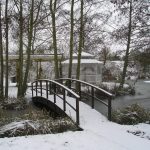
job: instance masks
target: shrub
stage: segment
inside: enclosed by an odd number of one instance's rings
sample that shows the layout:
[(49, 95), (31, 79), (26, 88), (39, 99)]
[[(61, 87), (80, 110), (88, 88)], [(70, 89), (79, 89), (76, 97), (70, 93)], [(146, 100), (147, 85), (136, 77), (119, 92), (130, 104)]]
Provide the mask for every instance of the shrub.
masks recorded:
[(50, 120), (44, 119), (35, 121), (31, 120), (23, 120), (15, 121), (1, 127), (0, 130), (0, 138), (7, 137), (14, 137), (19, 136), (32, 135), (43, 134), (60, 133), (69, 130), (73, 131), (78, 129), (76, 125), (75, 127), (75, 124), (67, 118), (60, 118), (56, 120), (54, 120), (48, 119)]
[[(50, 116), (48, 111), (44, 110), (39, 110), (27, 108), (26, 113), (17, 117), (11, 118), (5, 117), (3, 116), (0, 121), (0, 138), (5, 137), (21, 136), (30, 135), (44, 134), (57, 133), (68, 131), (74, 131), (79, 129), (79, 128), (71, 119), (67, 117), (61, 118), (62, 117), (55, 118), (55, 119)], [(6, 111), (8, 110), (2, 110), (2, 114), (4, 111), (8, 112)], [(0, 110), (0, 114), (1, 116), (1, 112)]]
[(150, 123), (150, 112), (147, 110), (141, 107), (141, 106), (137, 104), (133, 104), (127, 107), (122, 110), (118, 110), (113, 112), (112, 115), (112, 121), (116, 122), (120, 124), (124, 124), (131, 125), (141, 123)]
[(129, 85), (127, 87), (123, 87), (120, 91), (119, 87), (119, 83), (115, 83), (117, 84), (112, 85), (112, 87), (110, 87), (106, 85), (102, 84), (101, 86), (100, 84), (100, 88), (104, 89), (104, 90), (108, 91), (114, 95), (116, 96), (127, 95), (134, 95), (135, 93), (135, 87), (133, 87)]
[(27, 106), (26, 99), (24, 98), (18, 98), (20, 99), (13, 97), (7, 97), (9, 98), (5, 98), (1, 103), (1, 105), (2, 109), (11, 110), (22, 110), (26, 108)]

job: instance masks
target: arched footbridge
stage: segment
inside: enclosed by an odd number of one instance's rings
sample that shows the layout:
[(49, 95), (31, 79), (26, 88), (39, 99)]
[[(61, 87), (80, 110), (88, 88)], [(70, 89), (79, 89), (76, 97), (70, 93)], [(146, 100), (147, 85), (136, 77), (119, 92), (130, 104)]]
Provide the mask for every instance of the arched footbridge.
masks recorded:
[(80, 102), (85, 96), (91, 100), (91, 106), (93, 110), (95, 105), (95, 100), (106, 106), (108, 119), (111, 120), (111, 101), (113, 97), (114, 96), (110, 93), (94, 85), (84, 81), (68, 78), (62, 78), (55, 80), (41, 79), (34, 81), (31, 85), (32, 95), (32, 99), (34, 103), (38, 102), (42, 104), (47, 105), (55, 111), (60, 114), (64, 114), (68, 115), (78, 126), (80, 123), (80, 109), (82, 109), (80, 106)]

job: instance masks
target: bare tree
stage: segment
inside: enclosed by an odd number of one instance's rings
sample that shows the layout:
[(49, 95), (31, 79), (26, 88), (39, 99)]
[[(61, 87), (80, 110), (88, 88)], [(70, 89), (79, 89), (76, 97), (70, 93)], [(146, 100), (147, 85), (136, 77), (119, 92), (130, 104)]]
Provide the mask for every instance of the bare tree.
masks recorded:
[(147, 49), (147, 43), (148, 45), (149, 41), (147, 37), (147, 34), (140, 34), (143, 33), (149, 33), (147, 29), (148, 29), (147, 22), (149, 19), (148, 14), (145, 12), (148, 12), (148, 8), (149, 4), (147, 0), (146, 1), (140, 0), (121, 0), (119, 1), (115, 0), (110, 1), (112, 2), (118, 7), (116, 7), (122, 18), (128, 22), (127, 24), (125, 23), (120, 26), (121, 27), (117, 29), (115, 33), (116, 39), (126, 46), (124, 60), (124, 65), (123, 69), (122, 74), (120, 85), (120, 89), (122, 88), (124, 83), (125, 83), (125, 80), (127, 69), (129, 62), (129, 58), (130, 52), (138, 49), (142, 49), (142, 47), (146, 47)]
[(131, 37), (132, 31), (131, 32), (132, 28), (132, 0), (130, 0), (129, 3), (130, 7), (129, 5), (129, 23), (128, 28), (127, 41), (126, 54), (125, 53), (124, 65), (122, 75), (120, 84), (120, 88), (123, 88), (124, 82), (125, 84), (125, 79), (128, 65), (129, 55), (131, 41)]
[(18, 86), (18, 95), (16, 96), (21, 97), (22, 97), (22, 91), (23, 77), (23, 0), (20, 0), (19, 5), (20, 5), (19, 16), (19, 59), (18, 64), (19, 62), (18, 75), (18, 80), (17, 78)]
[(8, 18), (9, 20), (8, 15), (8, 0), (6, 0), (5, 7), (5, 21), (6, 27), (5, 28), (5, 32), (6, 36), (5, 34), (6, 38), (6, 64), (5, 79), (5, 96), (7, 99), (8, 95), (8, 48), (9, 44), (8, 35), (9, 26), (8, 25)]
[(26, 63), (27, 61), (26, 68), (24, 78), (22, 88), (22, 96), (24, 96), (27, 88), (27, 80), (28, 76), (31, 63), (31, 56), (30, 58), (32, 46), (33, 34), (33, 25), (34, 19), (33, 21), (34, 9), (34, 0), (31, 1), (30, 17), (29, 29), (28, 38), (27, 55), (27, 59)]
[(52, 29), (53, 43), (54, 55), (54, 59), (55, 63), (54, 61), (55, 65), (55, 77), (56, 79), (59, 78), (59, 72), (58, 61), (58, 57), (57, 53), (58, 55), (57, 45), (56, 30), (56, 17), (55, 16), (56, 12), (57, 8), (56, 10), (57, 0), (50, 0), (50, 14), (51, 12), (50, 16), (51, 14), (52, 24)]
[(104, 67), (106, 63), (106, 62), (109, 58), (110, 54), (110, 49), (108, 47), (104, 46), (100, 52), (99, 54), (100, 56), (100, 60), (103, 60)]
[(83, 47), (83, 32), (84, 28), (83, 24), (84, 26), (83, 19), (83, 14), (84, 16), (83, 12), (84, 4), (84, 0), (81, 0), (80, 9), (80, 26), (79, 39), (78, 54), (78, 60), (76, 72), (76, 79), (80, 79), (80, 70), (81, 56), (82, 51)]
[[(74, 0), (72, 0), (71, 3), (71, 8), (70, 21), (71, 19), (70, 25), (71, 29), (70, 30), (70, 55), (68, 73), (68, 78), (71, 78), (72, 74), (72, 60), (73, 54), (74, 40)], [(69, 88), (71, 85), (72, 84), (69, 84)]]
[(3, 81), (4, 77), (4, 73), (2, 72), (4, 72), (3, 63), (3, 45), (2, 38), (3, 40), (2, 35), (2, 20), (1, 16), (2, 18), (1, 14), (2, 10), (1, 3), (0, 1), (0, 69), (1, 73), (0, 74), (0, 98), (3, 98), (4, 94), (3, 87), (4, 89), (3, 84), (4, 84)]

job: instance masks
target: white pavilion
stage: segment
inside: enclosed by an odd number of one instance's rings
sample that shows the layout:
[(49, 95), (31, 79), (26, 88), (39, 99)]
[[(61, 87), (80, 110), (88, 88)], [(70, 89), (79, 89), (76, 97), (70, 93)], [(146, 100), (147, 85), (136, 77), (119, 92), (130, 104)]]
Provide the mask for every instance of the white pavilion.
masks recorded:
[[(80, 80), (81, 80), (94, 84), (99, 85), (101, 83), (102, 79), (102, 73), (103, 63), (99, 61), (94, 58), (94, 55), (92, 55), (88, 53), (82, 52), (81, 55), (81, 61), (80, 76)], [(68, 76), (69, 59), (62, 62), (62, 76), (63, 78), (67, 78)], [(73, 54), (72, 69), (72, 78), (76, 78), (77, 59), (77, 54)]]

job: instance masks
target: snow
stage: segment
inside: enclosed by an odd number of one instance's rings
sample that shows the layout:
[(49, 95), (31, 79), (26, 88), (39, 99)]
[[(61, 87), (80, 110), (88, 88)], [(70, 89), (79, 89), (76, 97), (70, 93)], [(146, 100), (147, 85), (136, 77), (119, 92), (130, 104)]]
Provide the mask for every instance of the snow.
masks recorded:
[[(0, 141), (0, 150), (35, 150), (33, 149), (40, 150), (95, 150), (149, 150), (150, 144), (150, 140), (148, 140), (147, 136), (150, 136), (150, 125), (146, 124), (141, 124), (133, 126), (121, 125), (108, 121), (103, 115), (82, 102), (80, 102), (80, 127), (84, 130), (82, 131), (78, 131), (74, 132), (70, 131), (62, 133), (56, 134), (39, 135), (8, 138), (1, 138)], [(145, 133), (145, 137), (140, 136), (133, 135), (131, 132), (135, 132), (136, 131), (139, 130)], [(74, 99), (72, 98), (67, 97), (67, 101), (71, 101), (74, 105)], [(73, 113), (70, 109), (69, 111), (70, 115), (74, 117)], [(57, 97), (57, 102), (59, 102), (59, 100)], [(30, 94), (26, 96), (30, 97)]]
[[(53, 60), (54, 58), (54, 54), (49, 54), (39, 55), (35, 54), (37, 55), (33, 54), (35, 55), (31, 55), (31, 59), (34, 60), (47, 61)], [(19, 59), (19, 55), (9, 55), (9, 60), (10, 60), (14, 61)], [(60, 54), (58, 54), (58, 59), (61, 59), (62, 57), (62, 55)], [(27, 59), (27, 55), (24, 55), (23, 58), (25, 61)], [(4, 62), (6, 57), (5, 55), (4, 55), (3, 54)]]
[(128, 130), (128, 132), (138, 136), (142, 138), (145, 138), (150, 140), (150, 125), (141, 123), (142, 124), (135, 125), (133, 129), (133, 126), (127, 126), (127, 128), (132, 128)]
[[(110, 90), (111, 90), (116, 87), (119, 87), (120, 83), (110, 82), (102, 82), (102, 84), (108, 88)], [(128, 88), (130, 86), (128, 84), (124, 84), (123, 86), (124, 88)]]
[(24, 121), (15, 122), (9, 123), (11, 124), (6, 125), (1, 128), (0, 129), (0, 134), (1, 134), (9, 130), (9, 131), (12, 130), (16, 130), (17, 128), (21, 128), (21, 129), (25, 128), (25, 127), (27, 124), (31, 126), (31, 127), (35, 129), (39, 126), (36, 122), (36, 124), (30, 120), (22, 120)]
[(143, 82), (150, 83), (150, 81), (145, 81)]
[[(83, 52), (81, 54), (82, 57), (88, 57), (86, 56), (90, 57), (94, 57), (95, 56), (89, 53)], [(74, 52), (73, 56), (77, 56), (76, 52), (75, 54)]]
[[(103, 64), (103, 63), (95, 59), (81, 59), (81, 63), (83, 64), (86, 63), (91, 64), (89, 63), (93, 64), (91, 63), (98, 64)], [(77, 62), (77, 59), (73, 59), (72, 63), (75, 64), (77, 64), (78, 60)], [(65, 60), (67, 61), (62, 62), (62, 64), (69, 64), (69, 60)]]
[[(87, 64), (88, 62), (88, 64), (92, 63), (97, 64), (102, 64), (104, 63), (99, 61), (95, 59), (94, 60), (94, 55), (88, 54), (90, 53), (82, 52), (81, 55), (81, 63), (84, 64), (84, 63)], [(73, 64), (77, 64), (78, 62), (77, 58), (77, 54), (75, 53), (73, 54), (73, 58), (72, 62)], [(64, 61), (63, 60), (62, 64), (69, 64), (69, 59)]]

